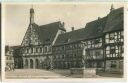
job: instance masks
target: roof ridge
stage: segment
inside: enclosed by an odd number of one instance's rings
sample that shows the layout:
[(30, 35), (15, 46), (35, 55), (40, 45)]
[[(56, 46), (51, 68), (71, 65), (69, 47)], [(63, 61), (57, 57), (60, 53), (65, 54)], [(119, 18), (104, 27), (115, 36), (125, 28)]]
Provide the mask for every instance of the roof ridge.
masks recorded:
[(58, 35), (67, 34), (73, 32), (79, 31), (86, 28), (81, 28), (79, 29), (78, 29), (71, 31), (60, 34)]
[(43, 25), (39, 25), (39, 27), (40, 27), (53, 24), (61, 22), (59, 21), (58, 21), (56, 22), (47, 23)]

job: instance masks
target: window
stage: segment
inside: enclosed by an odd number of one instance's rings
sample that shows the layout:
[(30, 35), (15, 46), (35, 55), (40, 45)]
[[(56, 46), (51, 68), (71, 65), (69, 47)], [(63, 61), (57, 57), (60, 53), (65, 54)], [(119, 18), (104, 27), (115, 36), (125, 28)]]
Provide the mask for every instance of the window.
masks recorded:
[(62, 46), (62, 50), (64, 50), (64, 46)]
[(116, 61), (111, 61), (111, 68), (116, 68), (117, 67), (116, 63), (117, 65)]
[(64, 59), (64, 55), (62, 55), (62, 59)]
[(112, 33), (108, 36), (110, 36), (109, 39), (109, 43), (114, 43), (115, 39), (114, 41), (115, 37), (114, 39), (114, 33)]
[(36, 48), (36, 54), (38, 52), (38, 48)]
[(38, 52), (40, 52), (40, 48), (38, 48)]
[(33, 53), (33, 48), (31, 48), (31, 53)]
[(40, 46), (39, 50), (40, 48), (40, 52), (42, 52), (42, 48)]
[(114, 37), (110, 37), (110, 40), (114, 40)]
[(121, 33), (121, 39), (124, 39), (124, 34), (122, 30)]
[(110, 34), (110, 40), (113, 40), (114, 38), (114, 34), (112, 34), (114, 33)]
[(96, 39), (92, 42), (95, 44), (98, 44), (100, 41), (100, 39)]
[(44, 50), (45, 54), (47, 51), (47, 47), (45, 47)]
[(77, 56), (75, 53), (74, 55), (75, 59)]
[(93, 59), (96, 59), (96, 57), (97, 56), (93, 55)]
[(124, 46), (122, 46), (121, 49), (121, 53), (124, 53)]
[(56, 56), (54, 56), (54, 59), (56, 59)]
[(29, 53), (31, 53), (31, 48), (29, 48)]
[(6, 60), (8, 60), (8, 57), (6, 57)]
[(101, 50), (100, 50), (96, 52), (95, 53), (97, 59), (101, 59), (103, 57), (101, 53)]
[(105, 34), (107, 35), (104, 37), (109, 38), (109, 34)]
[(26, 51), (27, 49), (27, 53), (29, 53), (29, 49), (27, 47)]
[(110, 49), (110, 54), (114, 54), (115, 53), (115, 49), (116, 48), (112, 47)]

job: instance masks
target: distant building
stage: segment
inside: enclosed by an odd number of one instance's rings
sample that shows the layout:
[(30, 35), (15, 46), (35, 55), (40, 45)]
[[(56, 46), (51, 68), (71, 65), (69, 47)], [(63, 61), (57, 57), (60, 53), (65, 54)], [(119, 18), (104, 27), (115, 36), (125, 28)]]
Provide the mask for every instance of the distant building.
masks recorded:
[(14, 63), (14, 68), (19, 69), (23, 68), (23, 59), (21, 51), (21, 46), (14, 46), (10, 47), (15, 51), (13, 51)]
[(14, 63), (13, 50), (11, 47), (7, 46), (5, 48), (5, 63), (6, 67), (5, 65), (5, 70), (10, 70), (14, 69)]

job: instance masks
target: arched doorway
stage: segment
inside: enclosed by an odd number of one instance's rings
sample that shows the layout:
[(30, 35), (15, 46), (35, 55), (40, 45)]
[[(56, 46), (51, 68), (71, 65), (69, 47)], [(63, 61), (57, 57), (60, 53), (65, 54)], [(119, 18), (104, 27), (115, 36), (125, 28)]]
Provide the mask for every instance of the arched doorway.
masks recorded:
[(28, 60), (26, 58), (25, 63), (25, 68), (28, 68)]
[(30, 68), (33, 68), (33, 61), (34, 60), (30, 59)]
[(35, 62), (36, 65), (35, 65), (38, 70), (39, 67), (39, 60), (37, 58)]

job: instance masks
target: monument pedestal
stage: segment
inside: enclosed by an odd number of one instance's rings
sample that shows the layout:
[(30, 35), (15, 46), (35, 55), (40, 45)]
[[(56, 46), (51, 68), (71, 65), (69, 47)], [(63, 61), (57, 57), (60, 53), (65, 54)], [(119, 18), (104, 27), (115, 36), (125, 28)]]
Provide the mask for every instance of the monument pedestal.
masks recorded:
[(91, 77), (95, 77), (96, 75), (96, 68), (71, 68), (70, 71), (71, 75), (73, 76), (84, 77), (88, 77), (86, 78)]

